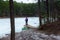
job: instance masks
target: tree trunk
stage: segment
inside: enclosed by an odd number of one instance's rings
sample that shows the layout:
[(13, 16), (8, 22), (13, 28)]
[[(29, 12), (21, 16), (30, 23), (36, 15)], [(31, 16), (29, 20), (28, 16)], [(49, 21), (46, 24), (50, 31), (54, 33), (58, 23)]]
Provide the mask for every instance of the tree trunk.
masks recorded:
[(52, 20), (53, 23), (55, 15), (54, 10), (54, 0), (50, 0), (51, 7), (52, 11), (51, 9), (52, 14), (51, 14), (53, 19)]
[(15, 28), (14, 17), (14, 9), (13, 0), (9, 0), (10, 8), (10, 16), (11, 28), (11, 40), (15, 40)]
[(49, 7), (48, 0), (46, 0), (46, 4), (47, 10), (47, 23), (49, 23)]
[(50, 4), (52, 11), (51, 9), (52, 13), (52, 15), (51, 13), (53, 20), (52, 18), (52, 22), (56, 21), (57, 15), (56, 4), (55, 5), (56, 0), (50, 0)]
[[(42, 12), (44, 12), (43, 10), (45, 9), (43, 7), (45, 7), (43, 6), (44, 5), (44, 0), (42, 0)], [(43, 15), (44, 24), (45, 24), (45, 15)], [(43, 14), (43, 13), (42, 13)]]
[(39, 28), (42, 24), (41, 12), (39, 11), (41, 11), (40, 8), (40, 0), (38, 0), (38, 9), (39, 21), (39, 25), (40, 23)]

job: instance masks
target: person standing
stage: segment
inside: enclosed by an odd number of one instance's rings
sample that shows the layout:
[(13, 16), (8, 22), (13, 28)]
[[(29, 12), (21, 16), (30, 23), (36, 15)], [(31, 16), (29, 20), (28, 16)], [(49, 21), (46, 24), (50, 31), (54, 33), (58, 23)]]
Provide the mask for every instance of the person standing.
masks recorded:
[(27, 26), (28, 24), (28, 18), (26, 16), (25, 22)]

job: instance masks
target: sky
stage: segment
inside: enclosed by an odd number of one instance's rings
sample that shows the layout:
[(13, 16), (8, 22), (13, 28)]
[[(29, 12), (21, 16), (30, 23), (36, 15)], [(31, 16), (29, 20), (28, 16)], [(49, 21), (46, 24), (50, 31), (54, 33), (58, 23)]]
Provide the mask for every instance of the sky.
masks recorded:
[(25, 3), (36, 3), (38, 1), (34, 0), (13, 0), (20, 3), (22, 2)]
[[(23, 3), (21, 2), (26, 3), (35, 3), (39, 0), (12, 0), (18, 2), (19, 3)], [(3, 0), (5, 1), (7, 0)], [(42, 0), (40, 0), (40, 1), (41, 1)]]
[[(12, 0), (18, 2), (19, 3), (23, 3), (21, 2), (26, 3), (36, 3), (38, 0)], [(5, 1), (7, 0), (3, 0)], [(10, 0), (8, 0), (8, 1), (9, 1)], [(40, 0), (41, 1), (43, 0)], [(44, 0), (44, 1), (45, 1), (46, 0)]]

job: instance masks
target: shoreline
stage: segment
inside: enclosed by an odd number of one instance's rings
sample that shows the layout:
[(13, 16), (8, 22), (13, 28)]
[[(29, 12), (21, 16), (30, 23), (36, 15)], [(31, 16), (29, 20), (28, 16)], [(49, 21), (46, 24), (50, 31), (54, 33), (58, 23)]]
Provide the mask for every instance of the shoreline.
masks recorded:
[[(33, 29), (30, 29), (30, 30), (25, 30), (26, 31), (18, 32), (18, 33), (15, 33), (15, 35), (16, 37), (15, 38), (16, 40), (23, 40), (24, 39), (24, 37), (27, 37), (27, 38), (25, 38), (25, 40), (31, 39), (32, 40), (35, 39), (36, 40), (37, 39), (37, 40), (39, 39), (40, 40), (40, 39), (43, 39), (43, 40), (57, 40), (60, 39), (60, 35), (54, 35), (55, 34), (47, 35), (47, 34), (45, 34), (44, 32), (41, 31), (33, 30)], [(1, 38), (1, 40), (9, 40), (10, 39), (10, 35), (7, 36), (7, 37), (3, 37), (3, 38)], [(33, 39), (29, 38), (32, 37)], [(40, 38), (39, 35), (40, 35)], [(24, 35), (26, 35), (24, 36)], [(30, 36), (29, 36), (30, 35)], [(38, 39), (37, 38), (38, 38)]]
[[(0, 17), (0, 19), (7, 18), (11, 18), (9, 17)], [(13, 17), (16, 18), (25, 18), (23, 17)]]

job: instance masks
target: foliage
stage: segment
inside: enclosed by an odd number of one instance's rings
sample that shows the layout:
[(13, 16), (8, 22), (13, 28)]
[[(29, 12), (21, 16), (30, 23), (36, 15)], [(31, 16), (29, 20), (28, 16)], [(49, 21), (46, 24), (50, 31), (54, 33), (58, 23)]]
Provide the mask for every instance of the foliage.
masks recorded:
[[(38, 7), (37, 3), (27, 3), (29, 4), (25, 3), (17, 3), (15, 0), (14, 2), (14, 13), (15, 17), (19, 17), (22, 16), (20, 17), (25, 16), (38, 16), (37, 12), (38, 14)], [(0, 0), (0, 17), (9, 17), (10, 16), (9, 5), (9, 1), (6, 1)], [(46, 16), (46, 9), (47, 11), (46, 6), (46, 2), (45, 1), (40, 3), (42, 4), (39, 6), (41, 6), (41, 10), (40, 10), (43, 16)], [(60, 1), (58, 1), (54, 3), (58, 6), (56, 7), (59, 11), (60, 7)], [(49, 3), (49, 5), (50, 5), (50, 4)], [(51, 10), (51, 9), (50, 8), (50, 10)]]

